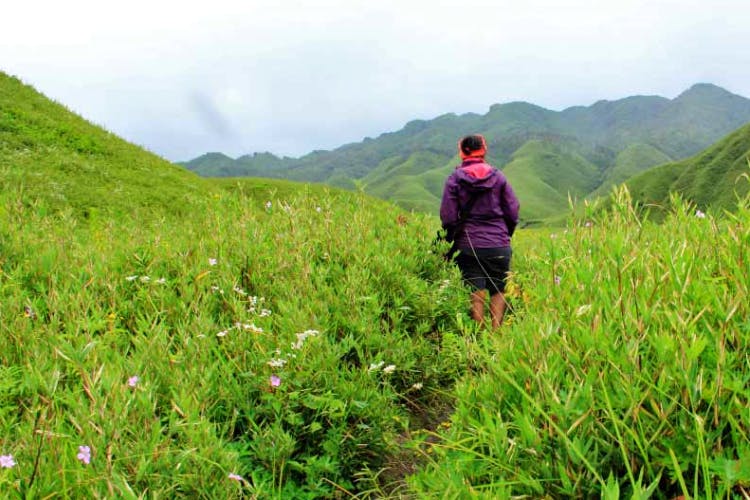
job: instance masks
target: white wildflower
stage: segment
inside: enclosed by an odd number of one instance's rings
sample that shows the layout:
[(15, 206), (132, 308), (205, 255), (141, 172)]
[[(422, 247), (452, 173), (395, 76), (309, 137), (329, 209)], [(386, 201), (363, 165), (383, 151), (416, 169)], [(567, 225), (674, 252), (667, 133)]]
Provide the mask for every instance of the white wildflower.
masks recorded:
[(223, 337), (227, 335), (228, 333), (228, 331), (226, 330), (224, 330), (219, 332), (215, 335), (218, 337)]
[(133, 281), (137, 279), (138, 277), (138, 275), (133, 275), (125, 278), (127, 282), (128, 281)]
[(298, 350), (302, 348), (307, 338), (316, 336), (320, 333), (316, 330), (307, 330), (303, 332), (296, 334), (297, 340), (295, 343), (292, 343), (292, 349)]
[(705, 218), (706, 216), (707, 215), (703, 212), (699, 210), (696, 210), (695, 216), (698, 218)]
[(369, 368), (368, 371), (376, 371), (380, 369), (385, 364), (384, 361), (381, 361), (377, 363), (372, 363)]
[(150, 281), (150, 277), (148, 276), (142, 276), (140, 279), (141, 282), (148, 282)]
[(163, 277), (156, 280), (156, 283), (161, 284), (165, 284), (166, 282), (166, 278), (163, 278)]
[(420, 382), (418, 382), (411, 385), (412, 389), (417, 390), (419, 390), (423, 388), (423, 384)]
[(216, 258), (209, 258), (208, 261), (209, 265), (212, 266), (216, 266), (218, 262)]
[(263, 333), (263, 329), (251, 323), (252, 324), (242, 324), (241, 327), (242, 329), (253, 332), (254, 333)]
[(282, 358), (274, 358), (276, 359), (272, 359), (267, 362), (268, 366), (272, 367), (277, 368), (283, 367), (286, 364), (287, 360)]
[(383, 369), (383, 373), (389, 374), (394, 372), (396, 368), (396, 366), (392, 364), (390, 365), (389, 365), (384, 368)]

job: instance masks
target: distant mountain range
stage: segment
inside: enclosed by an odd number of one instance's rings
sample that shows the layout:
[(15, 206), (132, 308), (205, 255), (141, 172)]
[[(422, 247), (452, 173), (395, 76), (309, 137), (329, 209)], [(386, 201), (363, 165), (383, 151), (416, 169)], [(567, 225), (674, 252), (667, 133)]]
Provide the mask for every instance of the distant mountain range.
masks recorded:
[(281, 158), (269, 153), (257, 153), (233, 159), (220, 153), (209, 153), (182, 164), (203, 176), (256, 176), (326, 183), (351, 189), (360, 188), (371, 194), (397, 203), (408, 209), (436, 212), (445, 178), (457, 163), (456, 142), (459, 137), (471, 133), (483, 133), (489, 142), (489, 161), (505, 171), (522, 203), (522, 218), (529, 221), (552, 217), (567, 209), (568, 195), (580, 198), (607, 193), (611, 187), (657, 165), (689, 158), (750, 121), (750, 100), (713, 85), (696, 84), (674, 99), (655, 96), (635, 96), (613, 101), (600, 101), (588, 107), (578, 106), (556, 112), (525, 102), (492, 105), (486, 114), (446, 114), (430, 120), (417, 120), (407, 123), (403, 129), (343, 146), (331, 151), (315, 151), (299, 158)]

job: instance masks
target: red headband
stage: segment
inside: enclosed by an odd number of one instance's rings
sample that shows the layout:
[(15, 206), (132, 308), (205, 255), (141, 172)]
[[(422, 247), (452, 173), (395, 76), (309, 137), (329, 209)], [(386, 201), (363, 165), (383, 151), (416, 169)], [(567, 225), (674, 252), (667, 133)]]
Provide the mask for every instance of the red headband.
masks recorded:
[(458, 143), (458, 148), (462, 161), (470, 158), (481, 158), (485, 156), (487, 152), (487, 147), (485, 139), (481, 134), (477, 134), (475, 135), (481, 139), (482, 146), (480, 149), (465, 153), (461, 147), (461, 143), (464, 139), (460, 139)]

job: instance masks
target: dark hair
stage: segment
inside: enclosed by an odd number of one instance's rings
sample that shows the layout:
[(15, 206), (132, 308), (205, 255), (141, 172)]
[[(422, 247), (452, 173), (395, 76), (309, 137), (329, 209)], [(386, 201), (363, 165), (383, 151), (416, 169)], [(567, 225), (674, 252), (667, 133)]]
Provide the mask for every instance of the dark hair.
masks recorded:
[(478, 135), (470, 135), (461, 139), (460, 143), (460, 148), (463, 153), (467, 155), (475, 151), (481, 150), (486, 146), (482, 137)]

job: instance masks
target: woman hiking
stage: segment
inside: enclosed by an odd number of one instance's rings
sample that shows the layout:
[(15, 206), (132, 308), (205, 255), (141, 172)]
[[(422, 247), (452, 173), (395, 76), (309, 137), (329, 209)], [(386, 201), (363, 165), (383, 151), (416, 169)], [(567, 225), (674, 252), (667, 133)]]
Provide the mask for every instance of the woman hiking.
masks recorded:
[(488, 148), (482, 135), (469, 135), (459, 140), (458, 147), (462, 162), (449, 176), (445, 182), (440, 211), (441, 224), (454, 238), (454, 244), (459, 251), (456, 261), (465, 283), (471, 287), (471, 316), (480, 326), (484, 325), (484, 310), (487, 289), (490, 295), (490, 311), (492, 328), (497, 329), (502, 323), (506, 307), (504, 292), (512, 254), (511, 247), (511, 238), (518, 222), (519, 202), (504, 174), (484, 161)]

